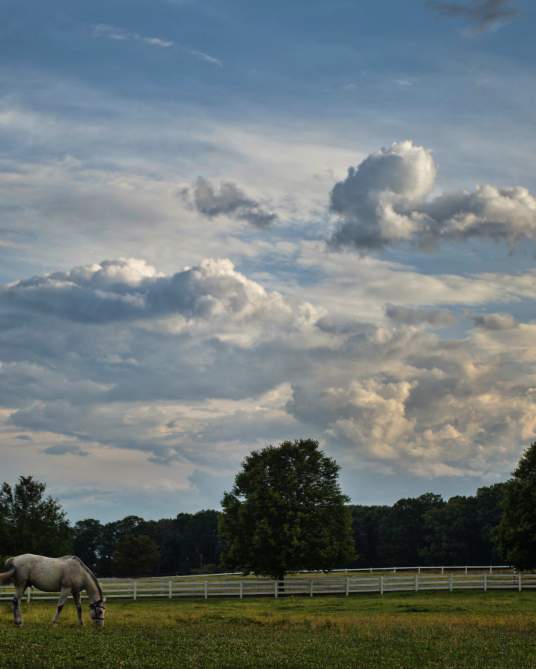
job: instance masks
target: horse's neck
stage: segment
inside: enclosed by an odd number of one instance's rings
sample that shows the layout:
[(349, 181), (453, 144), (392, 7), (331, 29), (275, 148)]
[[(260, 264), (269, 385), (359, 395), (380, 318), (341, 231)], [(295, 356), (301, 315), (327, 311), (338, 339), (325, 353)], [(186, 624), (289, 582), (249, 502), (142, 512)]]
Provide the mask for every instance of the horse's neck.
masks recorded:
[(91, 603), (101, 600), (101, 592), (96, 582), (90, 575), (86, 573), (85, 580), (85, 588), (89, 599)]

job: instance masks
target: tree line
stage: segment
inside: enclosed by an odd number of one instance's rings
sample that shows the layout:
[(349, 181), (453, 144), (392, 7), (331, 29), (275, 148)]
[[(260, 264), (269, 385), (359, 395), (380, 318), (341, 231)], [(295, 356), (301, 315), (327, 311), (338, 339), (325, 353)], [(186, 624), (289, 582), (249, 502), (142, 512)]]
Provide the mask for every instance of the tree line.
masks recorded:
[(0, 557), (29, 552), (54, 556), (75, 553), (100, 576), (128, 577), (202, 573), (234, 569), (278, 576), (298, 568), (375, 567), (430, 565), (464, 565), (513, 564), (523, 569), (536, 567), (536, 442), (525, 452), (510, 481), (478, 489), (474, 496), (454, 496), (447, 500), (434, 493), (402, 499), (391, 505), (374, 506), (350, 505), (338, 487), (336, 462), (324, 455), (314, 440), (297, 440), (254, 452), (245, 460), (232, 489), (222, 500), (223, 511), (207, 510), (148, 521), (133, 515), (107, 524), (90, 518), (70, 524), (60, 502), (46, 494), (46, 484), (24, 475), (13, 485), (4, 482), (0, 490)]

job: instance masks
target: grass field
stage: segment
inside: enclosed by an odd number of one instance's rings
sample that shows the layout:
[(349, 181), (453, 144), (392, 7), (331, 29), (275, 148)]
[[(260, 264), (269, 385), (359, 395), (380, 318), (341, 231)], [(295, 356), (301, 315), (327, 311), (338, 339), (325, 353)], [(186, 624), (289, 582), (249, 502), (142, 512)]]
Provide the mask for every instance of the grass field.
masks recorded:
[(103, 630), (95, 630), (89, 625), (81, 629), (76, 626), (74, 610), (71, 603), (65, 608), (60, 626), (52, 628), (49, 623), (54, 607), (51, 603), (34, 603), (25, 610), (25, 626), (20, 629), (13, 628), (7, 603), (0, 606), (0, 667), (41, 669), (91, 667), (95, 669), (157, 668), (320, 668), (325, 669), (373, 667), (377, 669), (428, 668), (536, 668), (536, 593), (500, 593), (465, 593), (393, 594), (378, 596), (237, 600), (111, 602), (107, 612), (107, 624)]

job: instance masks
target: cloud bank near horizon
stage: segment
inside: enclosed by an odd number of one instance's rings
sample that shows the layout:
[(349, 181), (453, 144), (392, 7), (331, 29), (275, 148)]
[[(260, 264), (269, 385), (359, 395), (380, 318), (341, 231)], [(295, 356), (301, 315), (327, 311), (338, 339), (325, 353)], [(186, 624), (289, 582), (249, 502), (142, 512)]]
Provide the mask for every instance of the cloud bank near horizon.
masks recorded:
[(83, 459), (85, 473), (98, 472), (113, 452), (116, 459), (146, 458), (152, 467), (180, 467), (184, 490), (195, 471), (211, 476), (234, 471), (250, 448), (306, 434), (316, 436), (346, 468), (425, 477), (495, 477), (508, 470), (524, 444), (536, 437), (535, 323), (514, 321), (507, 313), (475, 313), (463, 337), (442, 336), (444, 328), (453, 328), (468, 315), (443, 309), (386, 304), (386, 318), (377, 323), (349, 319), (339, 328), (333, 314), (320, 304), (303, 302), (267, 289), (237, 270), (228, 259), (205, 261), (167, 276), (141, 260), (117, 259), (19, 281), (0, 289), (0, 343), (3, 353), (0, 369), (0, 430), (7, 448), (23, 448), (41, 458)]

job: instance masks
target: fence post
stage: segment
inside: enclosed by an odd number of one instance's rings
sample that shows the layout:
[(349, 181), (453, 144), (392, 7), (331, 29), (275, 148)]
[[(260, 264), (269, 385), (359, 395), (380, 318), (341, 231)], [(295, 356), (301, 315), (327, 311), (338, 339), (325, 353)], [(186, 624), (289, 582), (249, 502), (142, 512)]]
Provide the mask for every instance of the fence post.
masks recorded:
[(243, 581), (240, 581), (239, 595), (240, 599), (243, 599)]
[(484, 574), (483, 577), (483, 588), (484, 592), (487, 592), (487, 574)]
[(172, 599), (173, 595), (173, 587), (172, 582), (170, 579), (168, 582), (168, 598), (171, 599)]
[(383, 595), (384, 593), (384, 577), (382, 574), (380, 577), (380, 594)]
[(494, 573), (493, 572), (493, 566), (490, 566), (489, 571), (490, 574)]
[(415, 592), (418, 592), (419, 590), (419, 577), (417, 573), (415, 576)]
[(523, 574), (519, 573), (518, 578), (518, 591), (521, 592), (522, 590), (522, 575)]
[(418, 570), (418, 574), (422, 573), (421, 572), (421, 568), (419, 565)]
[(310, 597), (313, 597), (313, 590), (314, 582), (312, 578), (310, 581)]
[(278, 596), (278, 580), (275, 580), (274, 583), (274, 596), (277, 600)]
[(208, 580), (205, 580), (204, 585), (204, 599), (207, 600), (208, 598)]
[(442, 566), (441, 569), (441, 575), (444, 575), (444, 566)]
[(465, 566), (465, 575), (468, 575), (468, 566)]
[(346, 596), (349, 596), (350, 582), (350, 580), (347, 576), (346, 581), (346, 590), (345, 592)]
[(137, 581), (134, 581), (133, 584), (133, 600), (136, 601), (137, 599)]
[(453, 573), (449, 574), (449, 591), (452, 592), (453, 590)]
[(27, 592), (27, 603), (29, 604), (31, 601), (31, 589), (32, 588), (28, 587)]

